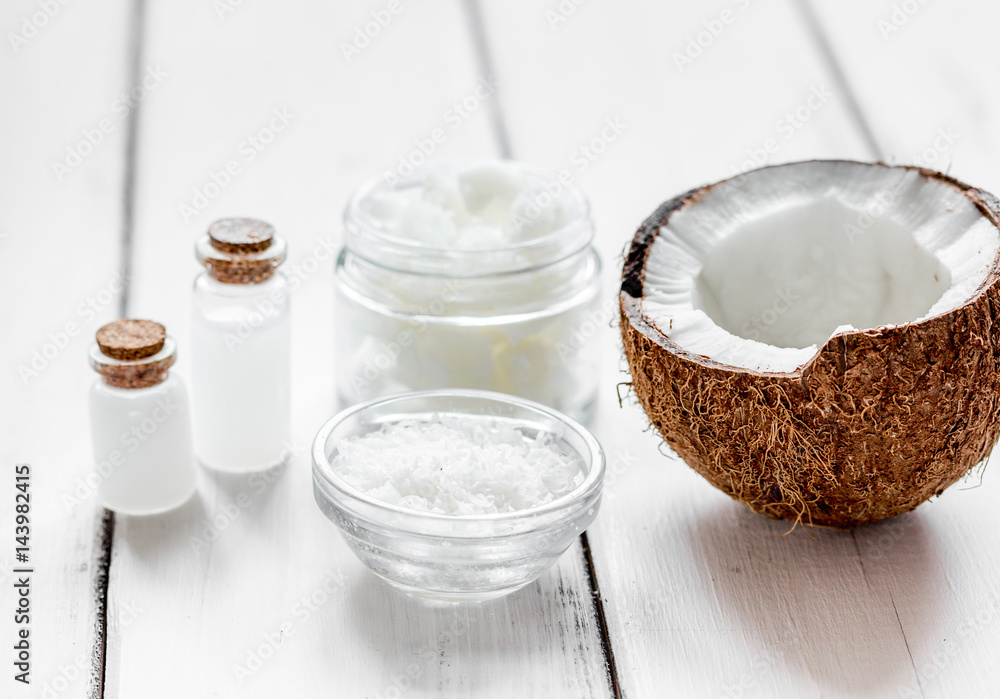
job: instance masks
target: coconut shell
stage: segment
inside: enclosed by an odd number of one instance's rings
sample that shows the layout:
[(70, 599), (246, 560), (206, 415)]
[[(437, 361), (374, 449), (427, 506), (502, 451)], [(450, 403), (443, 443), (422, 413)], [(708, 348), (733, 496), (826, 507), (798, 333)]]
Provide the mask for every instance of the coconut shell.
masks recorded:
[[(811, 361), (792, 374), (762, 373), (715, 362), (707, 357), (689, 353), (657, 329), (646, 317), (641, 305), (645, 261), (651, 244), (674, 212), (697, 199), (710, 185), (666, 202), (639, 228), (626, 259), (620, 295), (621, 332), (634, 392), (652, 423), (677, 454), (715, 486), (760, 514), (815, 525), (846, 527), (877, 521), (911, 510), (954, 483), (989, 456), (1000, 431), (1000, 259), (995, 260), (986, 280), (962, 308), (918, 322), (833, 336)], [(913, 168), (958, 190), (970, 199), (994, 225), (1000, 227), (1000, 203), (992, 196), (935, 171)]]

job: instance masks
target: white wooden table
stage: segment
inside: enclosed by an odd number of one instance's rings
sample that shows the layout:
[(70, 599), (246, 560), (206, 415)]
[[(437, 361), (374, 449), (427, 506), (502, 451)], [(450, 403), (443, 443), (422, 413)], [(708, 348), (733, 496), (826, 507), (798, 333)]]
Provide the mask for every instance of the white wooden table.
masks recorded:
[[(1000, 193), (1000, 100), (997, 96), (999, 4), (985, 0), (542, 0), (370, 0), (362, 3), (246, 0), (7, 0), (0, 7), (5, 43), (0, 52), (0, 325), (3, 504), (0, 510), (0, 696), (129, 699), (192, 697), (971, 697), (1000, 697), (1000, 491), (994, 469), (984, 469), (912, 514), (852, 532), (794, 530), (749, 513), (659, 449), (639, 408), (616, 400), (622, 365), (611, 313), (621, 251), (640, 221), (666, 197), (759, 163), (822, 157), (919, 161)], [(312, 502), (307, 444), (334, 407), (332, 249), (340, 245), (340, 209), (354, 186), (390, 167), (437, 127), (447, 134), (433, 156), (509, 156), (572, 172), (591, 197), (606, 274), (608, 325), (593, 340), (604, 347), (603, 390), (595, 429), (610, 456), (606, 500), (590, 534), (541, 580), (509, 598), (482, 605), (434, 608), (409, 600), (367, 574)], [(85, 352), (97, 327), (122, 313), (164, 321), (181, 346), (177, 371), (186, 378), (190, 287), (197, 270), (191, 244), (211, 220), (232, 214), (266, 218), (290, 240), (290, 271), (304, 279), (293, 299), (295, 457), (279, 478), (201, 476), (200, 495), (177, 513), (149, 519), (114, 517), (100, 509), (85, 479), (92, 468), (84, 397), (92, 378)], [(32, 466), (32, 685), (14, 683), (14, 469), (18, 462)], [(472, 97), (483, 78), (499, 87), (481, 102)], [(375, 33), (372, 12), (390, 21), (365, 43), (355, 31)], [(238, 174), (218, 176), (233, 161)]]

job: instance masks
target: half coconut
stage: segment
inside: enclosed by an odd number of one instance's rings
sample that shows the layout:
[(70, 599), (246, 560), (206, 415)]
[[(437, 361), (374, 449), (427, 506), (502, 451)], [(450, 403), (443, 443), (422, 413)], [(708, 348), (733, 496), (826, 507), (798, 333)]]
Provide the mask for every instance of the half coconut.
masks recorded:
[(988, 456), (998, 437), (1000, 405), (1000, 205), (993, 196), (929, 169), (840, 161), (812, 161), (762, 168), (720, 183), (695, 189), (663, 204), (637, 231), (625, 262), (620, 296), (621, 330), (635, 394), (662, 437), (690, 465), (714, 485), (762, 514), (817, 525), (847, 527), (880, 520), (912, 509), (955, 482)]

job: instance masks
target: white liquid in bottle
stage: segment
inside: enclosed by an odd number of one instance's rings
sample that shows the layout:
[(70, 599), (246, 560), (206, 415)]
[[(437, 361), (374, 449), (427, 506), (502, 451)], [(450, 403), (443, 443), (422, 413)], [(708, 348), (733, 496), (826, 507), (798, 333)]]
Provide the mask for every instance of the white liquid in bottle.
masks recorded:
[[(118, 513), (134, 515), (150, 515), (174, 509), (189, 499), (196, 485), (188, 396), (182, 381), (167, 372), (175, 357), (175, 343), (164, 335), (159, 350), (145, 356), (134, 347), (122, 351), (120, 345), (155, 327), (162, 331), (162, 326), (150, 321), (121, 320), (103, 327), (98, 333), (98, 344), (91, 349), (91, 363), (102, 376), (91, 389), (89, 403), (93, 449), (99, 479), (98, 494), (104, 506)], [(125, 359), (106, 355), (105, 351), (114, 353), (133, 358)], [(103, 344), (101, 333), (110, 344)], [(155, 348), (156, 341), (146, 347)]]
[(290, 320), (287, 312), (276, 312), (269, 317), (241, 302), (195, 311), (193, 324), (194, 382), (197, 388), (196, 419), (198, 457), (205, 466), (223, 471), (253, 471), (265, 469), (280, 462), (290, 440), (289, 411)]
[(287, 456), (290, 434), (290, 325), (287, 280), (275, 269), (285, 257), (285, 245), (268, 224), (248, 219), (227, 219), (214, 223), (197, 247), (198, 257), (208, 270), (195, 281), (192, 330), (195, 434), (195, 453), (202, 464), (211, 469), (232, 472), (253, 472), (276, 466)]

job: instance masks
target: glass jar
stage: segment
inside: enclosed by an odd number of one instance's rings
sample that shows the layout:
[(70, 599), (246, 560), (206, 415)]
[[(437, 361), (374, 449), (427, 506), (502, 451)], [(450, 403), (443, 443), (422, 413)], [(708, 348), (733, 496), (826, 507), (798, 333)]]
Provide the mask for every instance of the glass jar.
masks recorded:
[[(597, 343), (584, 341), (581, 328), (595, 317), (600, 293), (600, 259), (591, 244), (594, 232), (586, 197), (569, 179), (526, 164), (503, 161), (448, 161), (406, 179), (382, 178), (366, 185), (352, 198), (345, 212), (345, 244), (336, 263), (337, 310), (336, 365), (339, 399), (344, 406), (402, 391), (453, 388), (489, 390), (520, 396), (550, 406), (586, 422), (590, 418), (597, 389)], [(499, 167), (511, 175), (514, 189), (483, 206), (483, 210), (509, 202), (507, 213), (490, 212), (497, 226), (471, 217), (471, 231), (452, 231), (453, 212), (444, 219), (423, 203), (432, 184), (444, 177), (458, 178), (458, 189), (434, 185), (434, 200), (463, 195), (468, 199), (488, 197), (494, 184), (476, 185), (477, 172)], [(443, 222), (459, 243), (444, 244), (434, 227)], [(386, 225), (387, 209), (398, 225)]]
[(168, 373), (176, 358), (176, 344), (165, 332), (162, 325), (151, 321), (121, 320), (102, 327), (89, 354), (90, 364), (100, 375), (90, 390), (89, 408), (93, 449), (98, 479), (98, 496), (106, 508), (122, 514), (147, 515), (168, 511), (186, 502), (194, 492), (196, 483), (187, 390), (180, 378)]
[(230, 472), (257, 472), (283, 463), (290, 443), (290, 312), (288, 280), (277, 268), (286, 258), (286, 245), (269, 224), (251, 219), (226, 219), (215, 222), (196, 246), (197, 257), (207, 269), (194, 280), (192, 334), (195, 452), (201, 464), (211, 469)]

